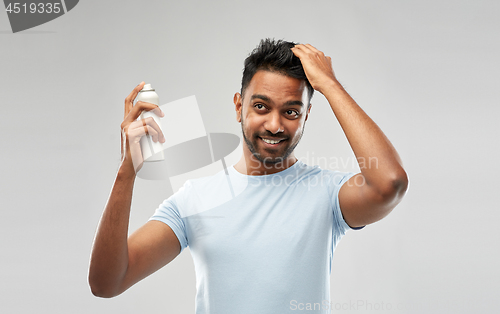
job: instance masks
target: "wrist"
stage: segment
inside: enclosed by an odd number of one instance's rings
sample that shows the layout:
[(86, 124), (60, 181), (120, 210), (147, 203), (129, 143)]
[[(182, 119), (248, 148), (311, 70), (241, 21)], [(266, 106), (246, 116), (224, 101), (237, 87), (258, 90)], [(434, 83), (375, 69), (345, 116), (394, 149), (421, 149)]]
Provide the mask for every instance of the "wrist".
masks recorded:
[(342, 91), (344, 90), (342, 85), (335, 79), (331, 79), (321, 85), (323, 86), (317, 88), (317, 91), (326, 96), (327, 93), (332, 92)]
[(341, 84), (336, 80), (330, 82), (326, 85), (323, 88), (320, 92), (328, 99), (333, 98), (331, 97), (335, 98), (341, 95), (342, 94), (347, 93)]

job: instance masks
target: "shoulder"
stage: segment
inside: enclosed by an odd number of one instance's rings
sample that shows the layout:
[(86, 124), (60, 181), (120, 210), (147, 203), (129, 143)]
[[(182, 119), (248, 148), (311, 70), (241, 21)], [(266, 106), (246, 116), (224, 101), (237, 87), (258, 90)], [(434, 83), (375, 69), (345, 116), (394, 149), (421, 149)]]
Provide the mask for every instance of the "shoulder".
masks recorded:
[(179, 211), (182, 218), (203, 212), (216, 207), (226, 202), (231, 199), (231, 188), (226, 177), (224, 169), (214, 175), (187, 180), (181, 188), (173, 195)]

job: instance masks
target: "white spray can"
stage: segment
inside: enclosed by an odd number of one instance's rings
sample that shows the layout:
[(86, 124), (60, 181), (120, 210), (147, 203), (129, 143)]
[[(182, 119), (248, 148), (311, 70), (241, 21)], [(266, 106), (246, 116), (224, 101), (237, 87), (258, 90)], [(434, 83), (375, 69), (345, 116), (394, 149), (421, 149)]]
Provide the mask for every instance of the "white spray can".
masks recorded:
[[(143, 156), (143, 160), (148, 162), (153, 161), (164, 161), (163, 143), (157, 142), (153, 142), (151, 135), (144, 135), (140, 141), (142, 154)], [(145, 84), (142, 90), (138, 94), (136, 100), (153, 104), (159, 105), (159, 98), (157, 94), (150, 84)], [(143, 111), (138, 119), (144, 119), (152, 116), (154, 120), (158, 125), (161, 128), (160, 118), (156, 114), (151, 111)]]

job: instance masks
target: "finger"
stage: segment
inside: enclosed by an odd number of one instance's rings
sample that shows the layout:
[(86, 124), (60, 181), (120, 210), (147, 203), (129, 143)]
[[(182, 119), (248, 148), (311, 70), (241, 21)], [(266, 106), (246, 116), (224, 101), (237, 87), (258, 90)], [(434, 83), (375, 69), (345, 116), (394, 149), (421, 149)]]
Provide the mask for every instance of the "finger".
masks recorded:
[(147, 111), (151, 111), (159, 117), (163, 117), (165, 116), (163, 112), (160, 108), (161, 107), (156, 106), (158, 107), (153, 108), (155, 109), (149, 110), (145, 110)]
[(302, 60), (306, 60), (306, 56), (311, 59), (318, 60), (325, 58), (330, 62), (331, 62), (331, 58), (327, 56), (321, 51), (317, 49), (313, 46), (309, 44), (301, 45), (303, 44), (293, 47), (295, 48), (296, 47), (298, 49), (292, 50), (294, 54)]
[(302, 45), (297, 45), (297, 48), (303, 51), (308, 54), (320, 56), (322, 57), (325, 56), (324, 53), (313, 46), (309, 44), (300, 44)]
[(295, 56), (296, 56), (300, 59), (306, 55), (306, 52), (304, 50), (303, 45), (297, 45), (291, 48), (291, 49)]
[(159, 107), (157, 105), (140, 101), (138, 101), (132, 108), (131, 110), (126, 117), (125, 116), (124, 122), (128, 122), (130, 123), (137, 119), (143, 111), (149, 111)]
[(124, 117), (127, 117), (128, 113), (129, 114), (133, 107), (133, 103), (139, 92), (143, 87), (145, 83), (144, 81), (143, 81), (133, 89), (131, 93), (126, 97), (125, 102), (125, 112)]
[(127, 103), (132, 103), (133, 105), (133, 102), (137, 96), (137, 94), (141, 91), (145, 84), (144, 80), (143, 82), (142, 82), (136, 86), (126, 98), (125, 101)]
[(148, 135), (149, 135), (149, 134), (146, 123), (144, 120), (141, 120), (143, 124), (143, 126), (145, 130), (145, 134)]
[(311, 49), (306, 46), (307, 45), (302, 44), (298, 44), (293, 47), (294, 49), (295, 47), (295, 49), (303, 51), (304, 53), (311, 52)]
[(159, 140), (159, 134), (152, 126), (145, 124), (143, 126), (143, 134), (145, 135), (149, 135), (153, 141), (154, 142), (158, 142)]
[(154, 119), (151, 117), (147, 117), (149, 118), (144, 119), (143, 126), (145, 122), (145, 124), (148, 129), (148, 132), (152, 135), (155, 140), (155, 141), (159, 141), (163, 144), (165, 142), (165, 138), (163, 133), (161, 129)]
[(153, 140), (153, 142), (157, 142), (158, 140), (158, 134), (156, 130), (147, 124), (144, 127), (142, 124), (142, 121), (138, 121), (141, 122), (141, 123), (138, 127), (134, 128), (129, 128), (127, 131), (127, 135), (130, 143), (139, 143), (142, 137), (146, 135), (150, 135)]
[(321, 58), (325, 58), (329, 61), (331, 61), (331, 58), (325, 55), (324, 52), (321, 51), (317, 49), (313, 46), (309, 44), (304, 45), (318, 56)]
[(317, 53), (322, 53), (321, 51), (317, 49), (313, 46), (309, 44), (305, 44), (304, 46), (313, 51)]
[(154, 141), (158, 141), (164, 144), (165, 140), (164, 134), (161, 129), (152, 117), (149, 117), (145, 119), (137, 120), (130, 124), (129, 130), (132, 130), (134, 137), (146, 135), (151, 135)]

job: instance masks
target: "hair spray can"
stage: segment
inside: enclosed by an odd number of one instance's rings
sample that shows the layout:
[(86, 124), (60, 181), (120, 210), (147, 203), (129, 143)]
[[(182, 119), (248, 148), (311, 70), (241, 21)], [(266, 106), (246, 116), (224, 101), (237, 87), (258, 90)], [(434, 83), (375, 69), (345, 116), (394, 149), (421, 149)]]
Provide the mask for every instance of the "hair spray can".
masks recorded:
[[(143, 160), (148, 162), (153, 161), (164, 161), (163, 143), (157, 142), (153, 142), (151, 135), (146, 135), (141, 138), (140, 142)], [(150, 84), (145, 84), (142, 90), (138, 94), (136, 100), (153, 104), (159, 105), (159, 98), (157, 94)], [(143, 111), (138, 119), (145, 119), (151, 116), (161, 129), (160, 118), (155, 114), (151, 111)]]

